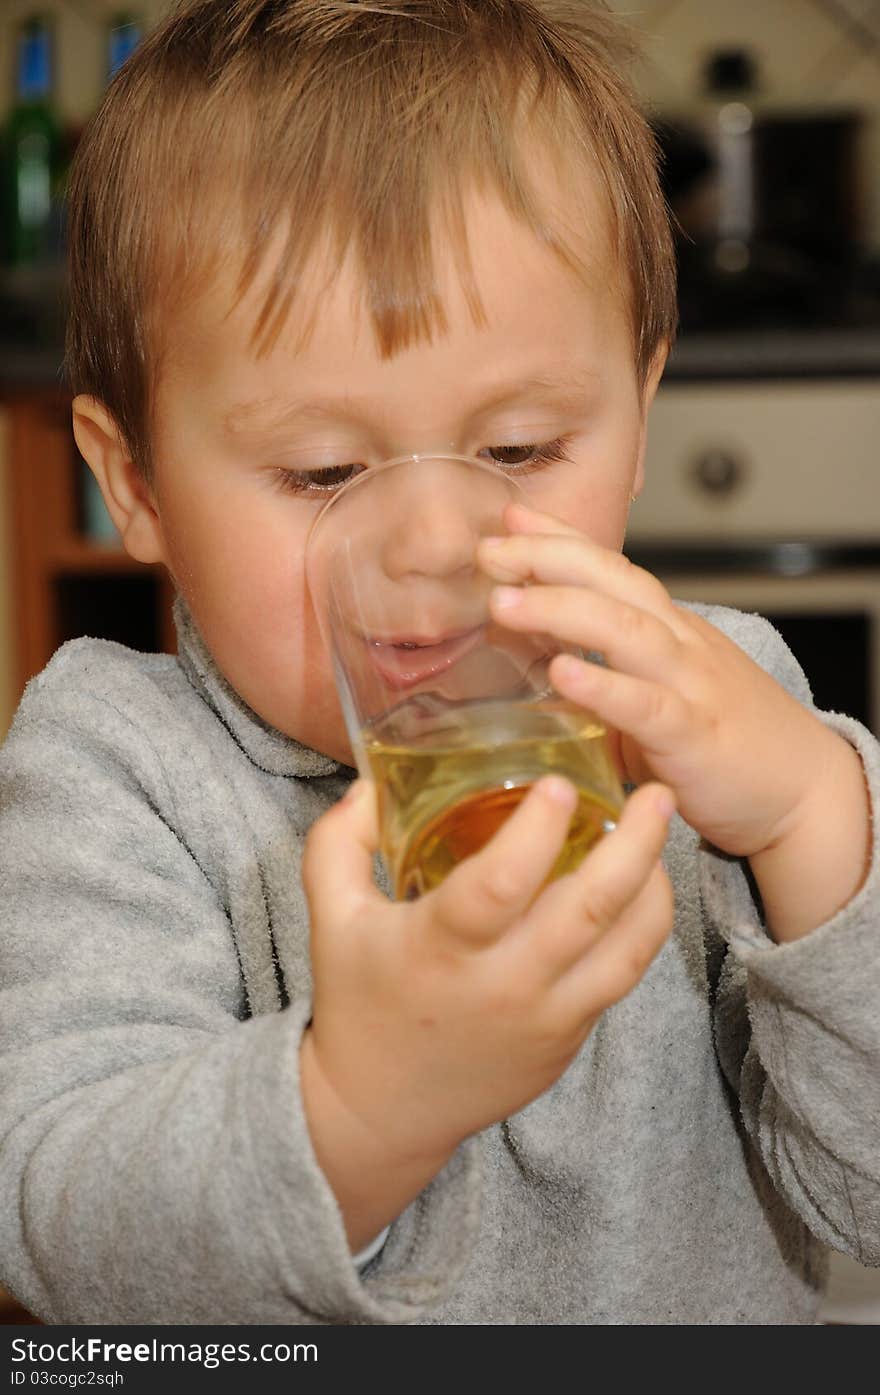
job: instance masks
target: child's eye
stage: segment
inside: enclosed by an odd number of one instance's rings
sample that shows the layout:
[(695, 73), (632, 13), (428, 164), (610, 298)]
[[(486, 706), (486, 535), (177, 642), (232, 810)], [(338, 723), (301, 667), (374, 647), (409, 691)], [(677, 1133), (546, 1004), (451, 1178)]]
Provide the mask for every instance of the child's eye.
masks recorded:
[(478, 453), (483, 457), (509, 470), (525, 473), (553, 462), (568, 460), (568, 440), (563, 437), (544, 444), (504, 445), (486, 448)]
[[(568, 440), (563, 437), (544, 444), (506, 445), (485, 448), (477, 454), (511, 472), (526, 473), (557, 461), (568, 460)], [(276, 474), (278, 484), (282, 491), (318, 497), (334, 492), (363, 471), (364, 465), (350, 463), (311, 470), (295, 470), (278, 466)]]
[(279, 467), (276, 472), (279, 486), (283, 491), (319, 495), (333, 492), (362, 471), (364, 467), (356, 464), (346, 464), (313, 470), (298, 471)]

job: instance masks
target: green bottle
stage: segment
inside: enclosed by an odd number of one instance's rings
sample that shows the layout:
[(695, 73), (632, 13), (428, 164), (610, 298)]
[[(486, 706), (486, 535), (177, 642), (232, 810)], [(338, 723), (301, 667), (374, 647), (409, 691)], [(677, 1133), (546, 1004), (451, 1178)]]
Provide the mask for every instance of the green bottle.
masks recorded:
[(46, 261), (57, 251), (54, 234), (56, 182), (59, 172), (61, 140), (53, 103), (53, 62), (51, 29), (45, 19), (31, 18), (19, 29), (16, 47), (16, 100), (6, 126), (4, 143), (6, 196), (4, 240), (6, 260), (15, 266)]

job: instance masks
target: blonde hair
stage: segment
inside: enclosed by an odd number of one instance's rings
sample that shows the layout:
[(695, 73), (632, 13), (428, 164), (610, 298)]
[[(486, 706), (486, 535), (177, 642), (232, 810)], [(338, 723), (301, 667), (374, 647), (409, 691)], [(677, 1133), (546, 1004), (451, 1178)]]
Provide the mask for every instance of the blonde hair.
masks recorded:
[(225, 259), (236, 258), (241, 295), (253, 281), (280, 229), (284, 244), (253, 332), (257, 352), (270, 343), (287, 317), (306, 263), (327, 238), (337, 264), (349, 251), (356, 257), (379, 348), (386, 357), (446, 326), (433, 268), (432, 221), (442, 212), (474, 316), (480, 316), (479, 298), (469, 274), (462, 199), (467, 186), (492, 189), (507, 207), (574, 265), (578, 259), (548, 221), (529, 176), (528, 139), (535, 134), (572, 181), (578, 166), (595, 171), (607, 197), (608, 221), (632, 323), (635, 359), (643, 380), (659, 346), (673, 338), (676, 321), (674, 260), (667, 213), (657, 179), (655, 143), (624, 75), (633, 53), (630, 37), (602, 4), (582, 0), (185, 0), (143, 43), (115, 79), (80, 145), (69, 185), (70, 304), (67, 367), (71, 389), (99, 397), (111, 411), (138, 466), (149, 477), (151, 408), (163, 346), (163, 327)]

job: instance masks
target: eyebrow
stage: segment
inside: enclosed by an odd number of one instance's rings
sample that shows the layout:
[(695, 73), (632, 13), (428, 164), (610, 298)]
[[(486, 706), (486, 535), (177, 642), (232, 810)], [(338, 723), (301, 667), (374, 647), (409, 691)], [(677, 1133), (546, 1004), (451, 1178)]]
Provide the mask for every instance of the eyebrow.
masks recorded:
[[(280, 406), (276, 398), (258, 398), (233, 406), (221, 419), (224, 430), (230, 435), (269, 434), (299, 421), (336, 422), (342, 424), (368, 424), (372, 405), (369, 400), (345, 395), (340, 397), (289, 401)], [(468, 411), (469, 419), (475, 420), (503, 407), (528, 401), (567, 410), (575, 410), (584, 405), (589, 396), (591, 386), (600, 381), (600, 374), (593, 372), (573, 375), (569, 368), (564, 375), (537, 375), (498, 385)]]

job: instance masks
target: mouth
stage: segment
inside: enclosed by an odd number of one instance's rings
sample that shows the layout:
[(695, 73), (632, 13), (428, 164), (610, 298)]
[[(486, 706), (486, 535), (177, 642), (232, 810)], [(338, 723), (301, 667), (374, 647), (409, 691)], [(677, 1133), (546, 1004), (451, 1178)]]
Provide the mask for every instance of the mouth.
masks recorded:
[(387, 686), (398, 691), (406, 690), (449, 669), (480, 642), (485, 626), (481, 625), (475, 628), (446, 635), (437, 638), (401, 636), (378, 639), (372, 636), (366, 640), (370, 662)]

